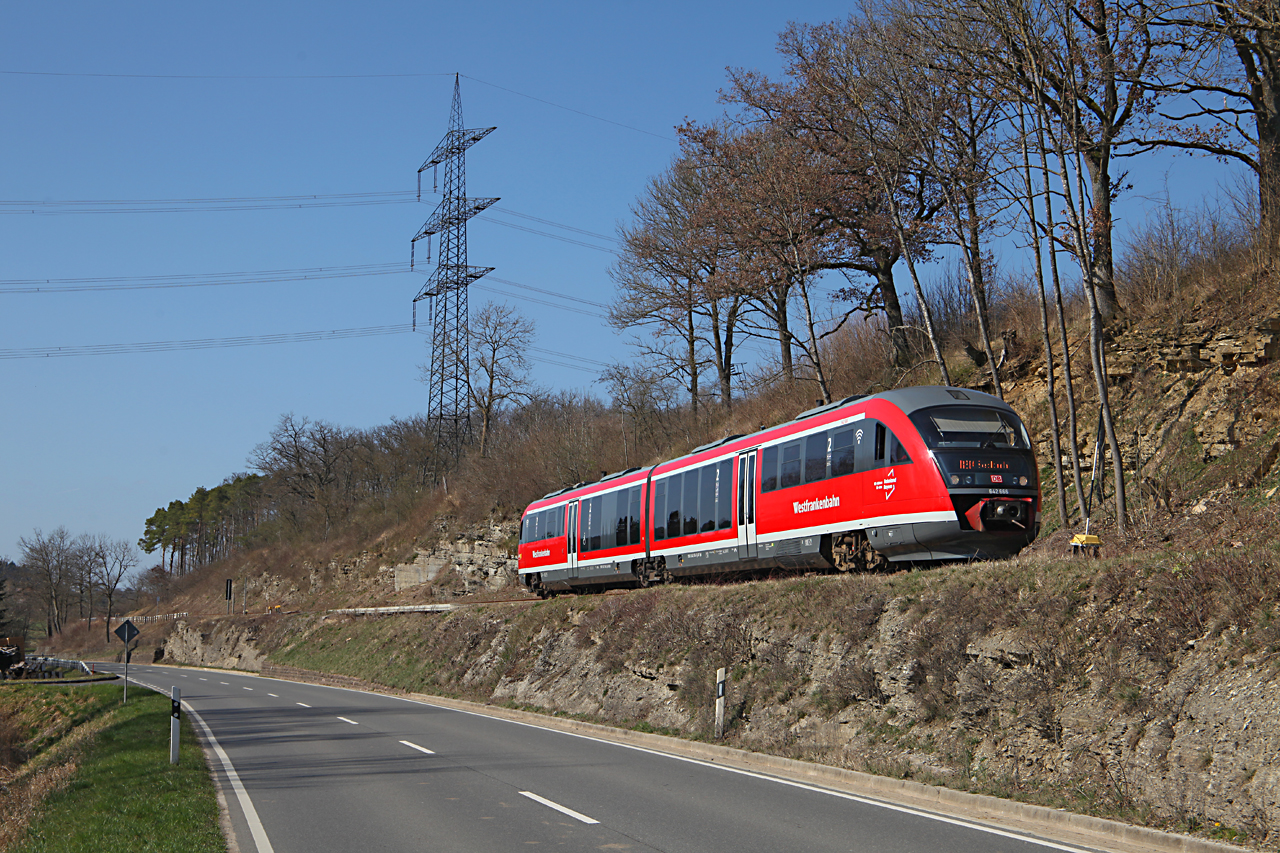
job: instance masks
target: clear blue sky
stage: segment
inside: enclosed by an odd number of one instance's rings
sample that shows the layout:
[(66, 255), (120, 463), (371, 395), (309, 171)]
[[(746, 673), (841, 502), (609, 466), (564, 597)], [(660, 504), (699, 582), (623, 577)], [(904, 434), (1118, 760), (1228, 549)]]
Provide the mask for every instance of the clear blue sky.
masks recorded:
[[(720, 114), (717, 93), (729, 64), (777, 73), (776, 35), (791, 19), (815, 23), (845, 16), (847, 3), (811, 2), (589, 3), (440, 3), (7, 4), (0, 48), (0, 201), (237, 198), (414, 190), (416, 172), (446, 130), (454, 72), (460, 72), (466, 126), (499, 128), (468, 153), (468, 194), (502, 198), (488, 217), (595, 245), (594, 249), (481, 220), (470, 226), (470, 262), (496, 271), (471, 294), (473, 307), (491, 298), (516, 305), (538, 325), (536, 381), (547, 387), (591, 390), (602, 363), (626, 356), (625, 341), (596, 315), (562, 311), (523, 296), (595, 312), (612, 298), (610, 241), (515, 216), (520, 214), (611, 236), (649, 177), (667, 166), (676, 149), (673, 125)], [(405, 333), (321, 342), (64, 358), (0, 359), (0, 556), (19, 558), (18, 537), (58, 526), (136, 541), (153, 509), (247, 468), (246, 458), (285, 412), (362, 428), (423, 411), (426, 397), (417, 367), (426, 360), (425, 337)], [(0, 214), (0, 349), (217, 339), (384, 326), (407, 322), (423, 273), (324, 280), (68, 293), (12, 293), (16, 280), (157, 276), (170, 283), (191, 283), (179, 276), (407, 262), (410, 241), (437, 201), (424, 193), (426, 203), (239, 211)], [(587, 300), (570, 302), (498, 282), (499, 278)]]

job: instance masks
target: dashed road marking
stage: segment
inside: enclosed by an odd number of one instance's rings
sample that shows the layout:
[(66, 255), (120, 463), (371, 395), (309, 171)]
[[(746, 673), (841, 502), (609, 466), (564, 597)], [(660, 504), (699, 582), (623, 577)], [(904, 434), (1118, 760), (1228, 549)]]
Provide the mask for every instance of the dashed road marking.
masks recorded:
[(337, 719), (341, 720), (347, 723), (354, 725), (359, 725), (355, 721), (342, 716), (338, 716)]
[(594, 819), (528, 791), (520, 791), (521, 795), (562, 813), (586, 824), (597, 824), (600, 822)]
[(305, 703), (299, 702), (295, 703), (302, 707), (306, 708), (310, 708), (311, 706)]
[(400, 743), (414, 749), (426, 754), (436, 754), (431, 750), (406, 740), (401, 740)]

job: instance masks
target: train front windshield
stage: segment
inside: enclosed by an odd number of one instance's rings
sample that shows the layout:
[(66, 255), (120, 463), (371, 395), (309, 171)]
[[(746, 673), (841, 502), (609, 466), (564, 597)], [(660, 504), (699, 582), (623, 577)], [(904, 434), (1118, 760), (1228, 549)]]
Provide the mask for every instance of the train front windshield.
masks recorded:
[(930, 449), (964, 448), (1022, 450), (1028, 450), (1032, 447), (1024, 426), (1015, 414), (997, 409), (974, 406), (943, 406), (920, 410), (911, 414), (910, 418), (921, 434)]

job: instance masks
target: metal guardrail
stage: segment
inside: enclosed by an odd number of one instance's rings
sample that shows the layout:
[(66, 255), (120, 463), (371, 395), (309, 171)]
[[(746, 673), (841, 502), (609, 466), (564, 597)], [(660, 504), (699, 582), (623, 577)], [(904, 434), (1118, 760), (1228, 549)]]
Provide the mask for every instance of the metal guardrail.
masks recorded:
[(111, 622), (122, 622), (128, 618), (136, 624), (144, 624), (165, 621), (170, 621), (182, 618), (187, 618), (190, 614), (185, 612), (136, 616), (112, 615)]
[(348, 608), (328, 610), (328, 613), (335, 614), (364, 615), (384, 615), (393, 614), (416, 613), (446, 612), (455, 609), (453, 604), (430, 604), (428, 605), (394, 606), (382, 607)]
[(26, 669), (28, 673), (36, 672), (40, 673), (59, 672), (65, 670), (77, 670), (91, 676), (92, 672), (84, 661), (64, 659), (37, 655), (26, 655)]

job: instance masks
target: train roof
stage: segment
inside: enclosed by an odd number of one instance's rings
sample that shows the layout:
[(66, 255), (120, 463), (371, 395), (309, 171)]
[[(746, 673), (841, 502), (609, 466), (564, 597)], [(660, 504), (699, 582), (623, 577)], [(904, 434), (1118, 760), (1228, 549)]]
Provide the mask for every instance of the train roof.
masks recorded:
[(909, 415), (920, 409), (941, 405), (951, 405), (969, 403), (999, 408), (1012, 411), (1011, 407), (1002, 399), (986, 393), (970, 389), (941, 386), (915, 386), (881, 392), (873, 396), (892, 403)]
[[(646, 468), (653, 469), (677, 463), (718, 447), (754, 437), (786, 425), (834, 411), (850, 404), (878, 399), (891, 403), (908, 415), (922, 409), (942, 405), (973, 404), (1013, 411), (1006, 402), (990, 394), (970, 389), (945, 386), (913, 386), (885, 391), (870, 395), (852, 396), (802, 412), (789, 421), (774, 425), (748, 435), (733, 435), (707, 443), (679, 456)], [(638, 472), (642, 468), (631, 468), (623, 471), (607, 475), (592, 483), (580, 483), (550, 492), (533, 503), (539, 503), (555, 497), (597, 485)]]

